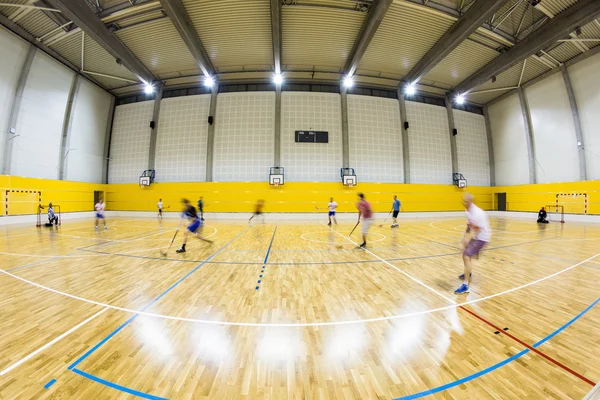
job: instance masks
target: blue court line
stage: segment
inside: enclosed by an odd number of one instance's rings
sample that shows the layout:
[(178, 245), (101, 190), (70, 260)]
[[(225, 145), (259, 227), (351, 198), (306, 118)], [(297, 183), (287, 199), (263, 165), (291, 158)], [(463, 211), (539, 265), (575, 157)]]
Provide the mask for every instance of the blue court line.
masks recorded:
[[(402, 400), (415, 399), (441, 392), (446, 390), (473, 380), (497, 369), (513, 361), (530, 352), (530, 349), (525, 349), (520, 352), (505, 360), (491, 366), (483, 370), (463, 378), (438, 387), (414, 394), (394, 399), (395, 400)], [(585, 314), (600, 302), (600, 298), (599, 298), (591, 304), (565, 324), (543, 339), (532, 345), (533, 349), (538, 347), (558, 334), (571, 325)]]
[[(199, 269), (209, 260), (217, 255), (225, 248), (247, 231), (249, 229), (245, 229), (230, 241), (214, 253), (206, 260), (201, 263), (177, 281), (159, 295), (143, 308), (141, 310), (142, 312), (146, 310), (154, 304), (177, 286), (184, 280)], [(80, 363), (129, 324), (137, 318), (141, 314), (135, 314), (124, 323), (80, 357), (68, 367), (68, 370), (72, 370)]]
[(266, 255), (261, 268), (261, 275), (259, 276), (258, 285), (255, 287), (257, 291), (260, 287), (260, 283), (261, 283), (265, 267), (266, 267), (271, 250), (274, 239), (276, 234), (277, 228), (277, 226), (276, 226), (266, 254)]
[(114, 389), (134, 395), (143, 398), (155, 400), (166, 400), (168, 399), (156, 396), (141, 392), (110, 382), (85, 372), (78, 369), (75, 369), (72, 371), (86, 378)]
[(44, 384), (44, 389), (48, 389), (49, 388), (55, 383), (56, 383), (57, 380), (55, 379), (50, 380), (45, 386)]

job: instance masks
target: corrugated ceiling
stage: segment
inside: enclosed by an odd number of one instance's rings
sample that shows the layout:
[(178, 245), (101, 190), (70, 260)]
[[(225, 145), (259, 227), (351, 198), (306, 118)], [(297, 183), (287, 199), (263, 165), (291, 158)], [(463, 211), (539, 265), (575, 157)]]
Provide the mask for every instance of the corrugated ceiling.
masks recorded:
[(342, 69), (351, 50), (366, 14), (359, 12), (332, 8), (305, 6), (284, 6), (282, 10), (282, 56), (284, 68), (294, 70), (313, 69), (328, 71), (337, 71)]
[[(284, 0), (282, 7), (282, 63), (290, 78), (320, 81), (337, 81), (372, 3), (368, 0)], [(273, 68), (270, 16), (270, 0), (181, 0), (221, 80), (242, 81), (258, 76), (267, 81)], [(456, 21), (457, 8), (471, 5), (467, 0), (431, 0), (424, 3), (417, 0), (394, 0), (358, 65), (357, 82), (378, 86), (393, 86), (413, 67)], [(169, 18), (165, 16), (159, 2), (153, 1), (130, 7), (122, 0), (105, 0), (100, 3), (103, 8), (119, 5), (126, 6), (123, 10), (104, 19), (117, 36), (156, 76), (169, 82), (194, 82), (198, 80), (199, 68)], [(499, 48), (513, 43), (481, 26), (422, 79), (418, 88), (442, 94), (497, 57)], [(533, 8), (527, 0), (508, 0), (502, 9), (497, 12), (493, 24), (503, 35), (520, 33), (521, 40), (531, 25), (541, 21), (545, 14), (558, 15), (577, 0), (543, 0)], [(521, 80), (525, 83), (549, 70), (551, 66), (571, 60), (584, 51), (600, 45), (600, 41), (558, 43), (546, 50), (548, 54), (529, 58)], [(128, 80), (136, 80), (135, 76), (120, 64), (86, 34), (83, 69)], [(38, 38), (57, 28), (57, 24), (43, 11), (0, 6), (0, 14), (14, 17), (17, 24), (34, 36)], [(81, 69), (81, 31), (76, 29), (69, 33), (57, 32), (43, 41), (75, 66)], [(519, 82), (521, 63), (499, 75), (494, 83), (486, 82), (474, 91), (514, 86)], [(583, 27), (578, 37), (582, 39), (600, 39), (600, 24), (595, 21)], [(95, 76), (98, 81), (109, 89), (131, 84), (115, 78)], [(471, 94), (470, 100), (484, 103), (502, 94), (502, 92)], [(33, 0), (3, 0), (12, 4), (32, 4)], [(514, 11), (501, 22), (503, 14), (514, 6)]]
[(405, 75), (426, 53), (453, 24), (454, 20), (450, 17), (434, 14), (422, 7), (416, 7), (408, 4), (394, 2), (389, 9), (359, 64), (357, 72), (369, 75), (380, 75), (399, 78)]
[(272, 69), (272, 48), (270, 18), (270, 0), (247, 0), (243, 1), (229, 0), (184, 0), (183, 3), (208, 55), (217, 70)]
[(196, 62), (170, 20), (166, 18), (161, 19), (117, 31), (116, 35), (152, 72), (160, 77), (166, 77), (180, 74), (188, 74), (199, 73), (199, 69)]
[(440, 82), (454, 87), (486, 64), (498, 56), (498, 52), (487, 47), (469, 40), (465, 40), (424, 77), (425, 81), (436, 82)]

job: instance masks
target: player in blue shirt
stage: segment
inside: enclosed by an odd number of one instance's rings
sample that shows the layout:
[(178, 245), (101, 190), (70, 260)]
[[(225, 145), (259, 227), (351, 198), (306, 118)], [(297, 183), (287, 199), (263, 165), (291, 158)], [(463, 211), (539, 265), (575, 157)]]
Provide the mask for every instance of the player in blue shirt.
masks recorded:
[(397, 222), (397, 218), (399, 213), (401, 209), (401, 203), (398, 199), (396, 195), (394, 195), (393, 208), (393, 223), (391, 226), (392, 228), (397, 227), (399, 226)]
[(212, 244), (212, 241), (202, 236), (203, 225), (202, 221), (198, 216), (196, 209), (187, 199), (182, 199), (181, 202), (183, 203), (184, 207), (182, 214), (182, 219), (180, 224), (180, 228), (183, 224), (185, 219), (189, 221), (188, 225), (184, 233), (183, 243), (180, 249), (176, 250), (177, 253), (183, 253), (187, 251), (185, 249), (188, 237), (190, 233), (195, 235), (199, 239)]

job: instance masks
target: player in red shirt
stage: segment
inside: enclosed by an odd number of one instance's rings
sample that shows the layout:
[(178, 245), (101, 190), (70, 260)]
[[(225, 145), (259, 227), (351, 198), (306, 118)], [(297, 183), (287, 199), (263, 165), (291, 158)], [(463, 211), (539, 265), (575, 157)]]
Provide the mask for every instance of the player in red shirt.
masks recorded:
[(366, 245), (366, 242), (368, 231), (373, 221), (373, 213), (372, 208), (370, 203), (366, 201), (363, 193), (359, 193), (357, 206), (358, 212), (358, 221), (361, 222), (361, 215), (362, 217), (362, 226), (361, 230), (363, 239), (363, 243), (359, 246), (363, 249)]

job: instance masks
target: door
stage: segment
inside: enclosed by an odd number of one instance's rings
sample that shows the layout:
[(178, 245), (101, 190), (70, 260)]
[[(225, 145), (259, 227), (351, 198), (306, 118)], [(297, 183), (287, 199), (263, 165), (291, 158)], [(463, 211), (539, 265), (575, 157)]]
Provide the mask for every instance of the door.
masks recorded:
[(496, 210), (499, 211), (507, 211), (506, 197), (506, 193), (497, 193), (495, 194), (496, 198)]

